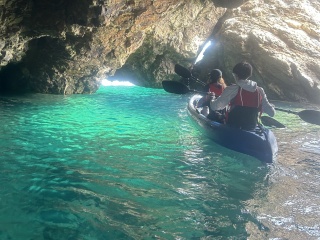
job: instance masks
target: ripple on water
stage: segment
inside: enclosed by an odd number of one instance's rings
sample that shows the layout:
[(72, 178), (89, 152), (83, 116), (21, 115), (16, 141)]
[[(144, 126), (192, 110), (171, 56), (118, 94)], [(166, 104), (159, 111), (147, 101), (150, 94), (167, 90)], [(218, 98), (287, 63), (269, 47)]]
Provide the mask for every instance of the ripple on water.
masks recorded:
[[(320, 176), (319, 172), (320, 160), (320, 146), (319, 142), (320, 136), (320, 127), (303, 122), (298, 116), (277, 112), (276, 119), (286, 125), (287, 129), (274, 129), (279, 145), (279, 151), (276, 164), (270, 173), (270, 179), (272, 183), (268, 190), (267, 198), (263, 201), (255, 200), (252, 206), (259, 204), (258, 211), (255, 207), (253, 211), (257, 211), (258, 219), (271, 230), (263, 239), (281, 238), (294, 239), (318, 239), (320, 236), (318, 220), (320, 219), (320, 189), (319, 184)], [(251, 229), (253, 238), (261, 239), (260, 232)], [(286, 109), (285, 103), (281, 103), (282, 107)]]
[(279, 141), (279, 150), (278, 162), (272, 166), (265, 165), (253, 158), (223, 148), (204, 138), (188, 119), (186, 108), (187, 96), (168, 94), (161, 89), (129, 88), (107, 88), (91, 95), (57, 96), (38, 94), (18, 97), (4, 103), (0, 98), (1, 115), (0, 120), (0, 199), (0, 239), (65, 239), (67, 235), (71, 239), (215, 239), (245, 239), (254, 232), (247, 227), (251, 224), (257, 231), (259, 236), (270, 234), (270, 238), (278, 238), (282, 236), (298, 236), (302, 239), (319, 235), (317, 224), (319, 217), (319, 185), (318, 159), (319, 129), (311, 129), (309, 125), (299, 126), (299, 119), (289, 119), (279, 115), (279, 119), (287, 125), (287, 129), (274, 131)]

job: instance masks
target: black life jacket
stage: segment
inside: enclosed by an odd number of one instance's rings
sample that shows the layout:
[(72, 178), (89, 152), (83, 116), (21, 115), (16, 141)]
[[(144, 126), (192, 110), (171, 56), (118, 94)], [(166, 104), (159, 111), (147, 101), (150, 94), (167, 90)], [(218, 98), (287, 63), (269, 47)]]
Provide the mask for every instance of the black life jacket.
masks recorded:
[(246, 130), (252, 130), (257, 126), (259, 113), (261, 114), (262, 106), (262, 96), (258, 88), (253, 92), (251, 92), (239, 87), (238, 93), (237, 93), (236, 97), (231, 100), (230, 105), (230, 110), (227, 117), (227, 124), (237, 128), (240, 128)]

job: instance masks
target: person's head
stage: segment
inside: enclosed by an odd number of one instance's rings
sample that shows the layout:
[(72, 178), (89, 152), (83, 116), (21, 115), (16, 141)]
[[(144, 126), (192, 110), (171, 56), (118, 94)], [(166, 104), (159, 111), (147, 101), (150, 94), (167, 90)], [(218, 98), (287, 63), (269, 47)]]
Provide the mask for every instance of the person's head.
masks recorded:
[(252, 74), (252, 65), (247, 62), (242, 62), (237, 64), (236, 64), (233, 69), (233, 74), (234, 74), (240, 79), (245, 80), (249, 78)]
[(213, 69), (209, 74), (209, 82), (211, 83), (215, 83), (219, 82), (219, 81), (222, 77), (222, 72), (218, 69)]

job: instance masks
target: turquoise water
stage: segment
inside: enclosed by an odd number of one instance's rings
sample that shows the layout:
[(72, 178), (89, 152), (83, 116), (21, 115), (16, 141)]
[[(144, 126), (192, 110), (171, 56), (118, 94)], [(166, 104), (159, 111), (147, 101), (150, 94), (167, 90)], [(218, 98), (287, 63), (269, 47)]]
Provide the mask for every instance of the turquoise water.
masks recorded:
[(169, 94), (160, 89), (151, 89), (136, 87), (103, 87), (96, 94), (63, 96), (37, 94), (20, 96), (6, 96), (0, 98), (0, 186), (0, 239), (157, 239), (247, 239), (250, 234), (249, 226), (254, 226), (260, 233), (269, 234), (271, 225), (263, 222), (262, 214), (252, 210), (252, 201), (263, 202), (267, 200), (270, 186), (270, 176), (279, 171), (251, 157), (230, 151), (215, 144), (201, 135), (188, 117), (186, 107), (189, 96)]

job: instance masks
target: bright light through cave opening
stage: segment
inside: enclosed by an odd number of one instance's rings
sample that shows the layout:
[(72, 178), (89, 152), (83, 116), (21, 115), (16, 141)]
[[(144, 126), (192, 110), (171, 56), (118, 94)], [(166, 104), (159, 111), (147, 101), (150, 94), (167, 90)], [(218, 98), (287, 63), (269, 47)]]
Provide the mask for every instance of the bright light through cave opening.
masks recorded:
[[(135, 85), (128, 81), (120, 81), (116, 80), (112, 81), (105, 79), (104, 78), (101, 82), (101, 85), (104, 86), (135, 86)], [(204, 46), (202, 50), (198, 56), (195, 62), (196, 63), (202, 60), (204, 53), (209, 46), (210, 46), (212, 42), (210, 41), (208, 41)]]
[(105, 79), (101, 81), (101, 84), (104, 86), (134, 86), (134, 84), (130, 83), (132, 82), (126, 81), (120, 81), (116, 80), (114, 81), (110, 81), (106, 79)]
[(205, 45), (200, 53), (197, 58), (195, 62), (196, 63), (200, 61), (200, 59), (201, 61), (204, 55), (205, 50), (211, 45), (211, 41), (208, 41)]

